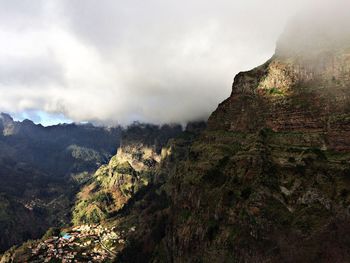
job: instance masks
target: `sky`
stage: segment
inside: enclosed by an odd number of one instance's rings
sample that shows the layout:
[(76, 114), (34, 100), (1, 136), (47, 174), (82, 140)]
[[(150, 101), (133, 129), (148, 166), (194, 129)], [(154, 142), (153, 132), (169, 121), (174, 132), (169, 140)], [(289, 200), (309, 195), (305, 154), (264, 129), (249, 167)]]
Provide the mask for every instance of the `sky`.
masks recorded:
[(170, 123), (185, 123), (189, 121), (206, 119), (219, 103), (230, 95), (233, 77), (239, 72), (248, 70), (261, 64), (273, 55), (277, 40), (288, 21), (306, 7), (318, 6), (321, 0), (181, 0), (127, 0), (0, 0), (0, 111), (13, 114), (17, 119), (30, 118), (37, 123), (48, 125), (63, 122), (80, 122), (87, 121), (105, 125), (128, 124), (134, 121), (148, 122), (157, 124)]
[(50, 126), (60, 124), (68, 123), (72, 123), (73, 121), (69, 119), (61, 113), (49, 113), (44, 111), (38, 110), (24, 110), (26, 111), (15, 112), (11, 114), (11, 117), (16, 121), (22, 121), (26, 119), (33, 121), (36, 124), (41, 124), (45, 126)]

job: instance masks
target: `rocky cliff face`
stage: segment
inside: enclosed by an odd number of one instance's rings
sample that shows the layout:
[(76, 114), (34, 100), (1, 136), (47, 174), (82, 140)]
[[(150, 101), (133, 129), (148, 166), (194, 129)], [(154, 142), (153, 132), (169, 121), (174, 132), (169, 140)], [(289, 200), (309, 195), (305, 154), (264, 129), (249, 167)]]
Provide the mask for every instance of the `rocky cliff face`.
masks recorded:
[[(207, 128), (199, 137), (172, 151), (173, 157), (163, 165), (169, 179), (157, 190), (166, 192), (167, 203), (153, 213), (134, 206), (134, 210), (145, 215), (137, 229), (143, 229), (131, 236), (129, 245), (123, 250), (118, 258), (119, 262), (142, 262), (143, 258), (152, 262), (350, 262), (349, 244), (350, 224), (350, 182), (349, 100), (350, 88), (350, 42), (343, 41), (336, 45), (328, 42), (300, 43), (296, 48), (290, 48), (288, 42), (292, 37), (287, 34), (281, 39), (275, 55), (266, 63), (248, 72), (242, 72), (235, 77), (231, 96), (219, 106), (209, 119)], [(303, 38), (301, 30), (296, 36)], [(152, 222), (159, 222), (153, 227)]]
[(235, 79), (231, 96), (211, 115), (208, 125), (213, 129), (220, 129), (234, 131), (252, 131), (266, 127), (278, 132), (289, 131), (321, 132), (331, 134), (340, 131), (344, 131), (344, 121), (348, 112), (349, 103), (350, 63), (350, 52), (349, 47), (331, 51), (325, 50), (306, 58), (302, 55), (294, 57), (287, 57), (282, 53), (278, 53), (269, 61), (263, 65), (251, 71), (238, 74)]
[(85, 186), (80, 192), (77, 197), (78, 200), (74, 208), (73, 215), (73, 223), (77, 225), (89, 223), (99, 223), (115, 214), (125, 206), (131, 198), (135, 196), (139, 191), (148, 186), (148, 184), (154, 180), (156, 168), (167, 153), (166, 149), (162, 149), (162, 155), (157, 153), (154, 149), (146, 147), (142, 145), (129, 145), (124, 147), (119, 148), (117, 155), (112, 158), (108, 164), (100, 167), (96, 172), (91, 183)]
[(349, 233), (350, 186), (349, 182), (350, 168), (349, 114), (350, 74), (350, 41), (338, 46), (326, 45), (307, 47), (299, 54), (300, 48), (288, 52), (282, 41), (272, 59), (251, 71), (238, 74), (235, 78), (231, 96), (219, 106), (209, 119), (207, 130), (189, 146), (188, 158), (177, 163), (177, 172), (170, 178), (165, 187), (170, 198), (168, 224), (164, 230), (164, 236), (150, 255), (150, 261), (161, 262), (168, 261), (177, 262), (349, 262), (350, 254), (347, 248), (350, 244), (347, 237)]

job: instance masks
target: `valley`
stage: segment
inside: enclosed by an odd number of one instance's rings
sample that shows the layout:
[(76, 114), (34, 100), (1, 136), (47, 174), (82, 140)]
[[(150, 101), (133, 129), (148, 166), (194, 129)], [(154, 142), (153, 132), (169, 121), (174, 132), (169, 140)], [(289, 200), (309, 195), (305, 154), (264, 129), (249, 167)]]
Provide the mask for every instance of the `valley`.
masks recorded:
[(174, 124), (162, 125), (135, 123), (127, 127), (104, 128), (91, 125), (61, 125), (45, 128), (30, 121), (16, 122), (8, 115), (2, 113), (0, 121), (0, 180), (7, 183), (0, 185), (0, 246), (2, 254), (0, 263), (21, 262), (197, 262), (205, 263), (240, 262), (262, 263), (297, 262), (343, 263), (350, 262), (350, 41), (348, 34), (334, 35), (335, 29), (325, 36), (321, 24), (312, 24), (319, 27), (316, 31), (310, 31), (303, 22), (288, 26), (277, 43), (275, 54), (263, 64), (251, 70), (238, 73), (235, 77), (229, 97), (218, 105), (207, 121), (189, 122), (185, 125)]

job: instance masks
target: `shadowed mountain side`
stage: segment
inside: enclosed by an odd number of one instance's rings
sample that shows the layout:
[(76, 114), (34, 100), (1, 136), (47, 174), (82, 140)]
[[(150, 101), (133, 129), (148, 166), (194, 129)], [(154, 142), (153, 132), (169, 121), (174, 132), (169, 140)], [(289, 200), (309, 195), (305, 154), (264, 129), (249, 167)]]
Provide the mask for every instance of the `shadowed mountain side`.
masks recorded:
[(75, 193), (78, 189), (80, 183), (84, 182), (97, 167), (106, 162), (116, 151), (120, 141), (121, 128), (114, 128), (110, 129), (95, 127), (91, 125), (77, 125), (73, 124), (44, 127), (27, 120), (20, 122), (15, 121), (7, 114), (1, 113), (0, 118), (0, 193), (1, 197), (0, 204), (1, 208), (0, 225), (0, 251), (29, 239), (40, 237), (50, 226), (57, 226), (66, 224), (70, 219), (70, 211)]

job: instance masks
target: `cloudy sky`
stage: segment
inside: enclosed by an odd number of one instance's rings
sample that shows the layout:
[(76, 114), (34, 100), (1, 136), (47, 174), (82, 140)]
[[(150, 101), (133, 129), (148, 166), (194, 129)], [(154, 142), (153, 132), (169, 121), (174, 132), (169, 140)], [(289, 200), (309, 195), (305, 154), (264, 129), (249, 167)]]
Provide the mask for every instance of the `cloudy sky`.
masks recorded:
[(117, 123), (127, 124), (135, 120), (156, 123), (181, 122), (207, 118), (222, 100), (229, 96), (234, 75), (240, 71), (247, 70), (264, 62), (273, 54), (276, 41), (288, 20), (306, 6), (320, 2), (308, 0), (127, 0), (0, 0), (0, 111), (9, 112), (20, 118), (29, 118), (47, 125), (67, 120), (78, 121), (90, 121), (112, 125)]

